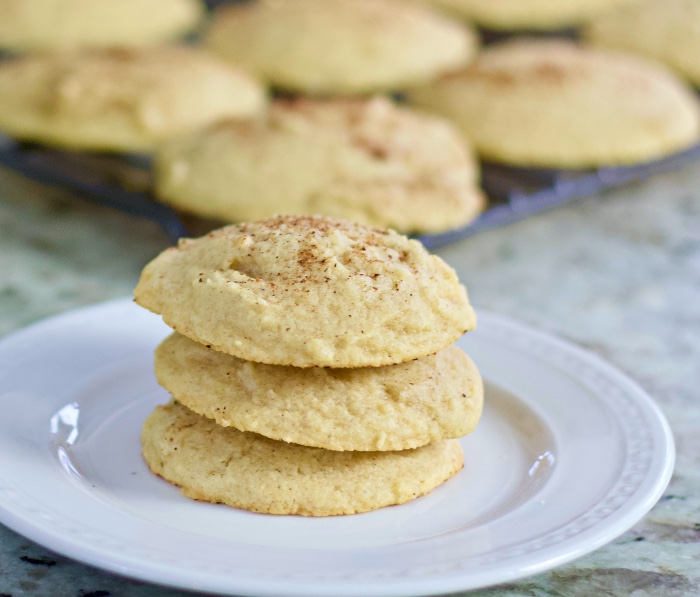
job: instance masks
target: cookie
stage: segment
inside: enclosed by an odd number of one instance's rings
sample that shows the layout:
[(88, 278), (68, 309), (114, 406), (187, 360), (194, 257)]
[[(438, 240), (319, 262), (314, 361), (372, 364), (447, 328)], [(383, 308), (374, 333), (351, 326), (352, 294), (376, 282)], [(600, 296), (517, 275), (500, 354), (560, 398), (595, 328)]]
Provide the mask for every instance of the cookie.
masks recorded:
[(84, 47), (133, 46), (156, 44), (178, 37), (194, 29), (203, 16), (203, 5), (196, 0), (0, 0), (0, 48), (20, 51), (31, 50), (52, 50)]
[(510, 31), (517, 30), (551, 30), (577, 26), (597, 16), (620, 6), (633, 3), (638, 0), (467, 0), (414, 0), (418, 3), (440, 9), (489, 29)]
[(163, 252), (145, 267), (135, 291), (135, 302), (161, 316), (170, 327), (196, 341), (245, 360), (271, 364), (299, 366), (359, 367), (388, 365), (426, 356), (446, 347), (475, 325), (475, 316), (464, 287), (459, 284), (455, 271), (436, 256), (430, 255), (420, 243), (388, 230), (370, 229), (354, 223), (322, 217), (282, 216), (269, 220), (226, 227), (195, 240), (182, 239), (178, 245)]
[(275, 101), (266, 122), (240, 121), (220, 122), (185, 139), (174, 140), (163, 147), (156, 160), (155, 188), (159, 199), (182, 210), (228, 222), (258, 220), (278, 214), (320, 214), (352, 220), (366, 225), (393, 228), (401, 232), (438, 233), (465, 225), (476, 217), (484, 205), (484, 198), (478, 187), (478, 168), (462, 136), (447, 122), (397, 107), (384, 98), (365, 101)]
[(224, 504), (260, 513), (323, 516), (359, 513), (409, 501), (430, 491), (458, 472), (463, 467), (463, 453), (458, 440), (447, 440), (412, 450), (389, 452), (338, 452), (275, 441), (259, 435), (221, 426), (173, 401), (165, 406), (158, 406), (145, 422), (142, 433), (143, 456), (153, 472), (181, 488), (183, 494), (194, 499)]
[(584, 38), (593, 45), (597, 47), (634, 53), (659, 61), (690, 81), (696, 86), (700, 86), (700, 61), (696, 58), (700, 53), (700, 3), (696, 0), (647, 0), (622, 9), (602, 15), (591, 23), (583, 32)]
[(484, 158), (513, 165), (576, 168), (635, 163), (657, 159), (686, 148), (697, 142), (700, 129), (700, 119), (697, 100), (693, 93), (665, 69), (636, 57), (586, 48), (564, 41), (516, 40), (488, 48), (476, 63), (465, 70), (409, 92), (409, 98), (415, 105), (452, 119), (459, 126)]
[(438, 74), (464, 65), (475, 53), (477, 39), (473, 31), (422, 8), (391, 0), (258, 0), (254, 2), (222, 7), (216, 13), (204, 42), (212, 51), (247, 69), (276, 88), (310, 94), (357, 94), (388, 90), (431, 79)]
[(195, 48), (168, 48), (85, 50), (31, 55), (0, 63), (0, 130), (17, 138), (71, 149), (148, 152), (165, 139), (222, 118), (251, 116), (263, 110), (266, 99), (262, 88), (246, 74)]
[(250, 362), (212, 350), (175, 332), (158, 347), (155, 354), (155, 372), (159, 382), (177, 401), (193, 411), (214, 420), (219, 425), (257, 433), (273, 439), (331, 450), (386, 451), (413, 448), (444, 439), (462, 437), (473, 430), (481, 414), (483, 395), (481, 379), (473, 362), (456, 346), (450, 346), (433, 355), (405, 363), (383, 367), (342, 369), (288, 367)]

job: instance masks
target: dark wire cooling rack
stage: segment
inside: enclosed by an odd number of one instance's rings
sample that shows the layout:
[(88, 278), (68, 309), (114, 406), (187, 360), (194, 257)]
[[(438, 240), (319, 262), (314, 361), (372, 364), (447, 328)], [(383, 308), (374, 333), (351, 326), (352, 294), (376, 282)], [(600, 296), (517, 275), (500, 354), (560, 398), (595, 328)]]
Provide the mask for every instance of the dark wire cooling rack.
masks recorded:
[[(201, 226), (196, 229), (177, 211), (156, 201), (151, 192), (150, 159), (144, 156), (74, 153), (18, 142), (0, 135), (0, 165), (14, 170), (35, 181), (71, 190), (87, 201), (153, 221), (174, 241), (181, 237), (201, 233)], [(593, 170), (568, 170), (519, 168), (492, 163), (482, 164), (482, 185), (489, 199), (487, 209), (473, 222), (467, 226), (440, 234), (415, 236), (429, 249), (436, 249), (484, 231), (516, 222), (554, 208), (567, 202), (659, 174), (677, 170), (700, 159), (700, 144), (658, 161), (628, 166), (600, 168)]]

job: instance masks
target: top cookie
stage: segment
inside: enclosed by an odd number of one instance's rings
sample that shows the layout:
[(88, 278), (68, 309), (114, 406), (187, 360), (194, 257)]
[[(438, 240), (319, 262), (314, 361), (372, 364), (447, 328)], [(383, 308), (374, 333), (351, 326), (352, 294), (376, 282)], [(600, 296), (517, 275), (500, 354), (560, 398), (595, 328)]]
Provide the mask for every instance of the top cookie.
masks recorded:
[(85, 47), (132, 46), (156, 44), (179, 36), (193, 29), (203, 16), (203, 7), (198, 0), (0, 0), (0, 48), (15, 50), (49, 50)]
[(485, 202), (477, 185), (478, 169), (475, 160), (459, 132), (448, 122), (395, 106), (384, 97), (371, 100), (274, 101), (265, 121), (228, 121), (216, 123), (207, 129), (167, 143), (158, 154), (155, 170), (156, 193), (163, 201), (199, 215), (231, 222), (262, 219), (278, 214), (320, 214), (352, 220), (367, 225), (393, 228), (402, 232), (434, 233), (456, 228), (475, 219)]
[(416, 0), (421, 3), (439, 8), (466, 19), (483, 27), (496, 30), (549, 30), (577, 26), (598, 15), (621, 5), (632, 3), (639, 0)]
[(167, 250), (147, 265), (135, 290), (135, 302), (163, 316), (164, 321), (180, 333), (196, 341), (245, 360), (278, 365), (345, 367), (384, 366), (426, 356), (443, 348), (475, 326), (475, 315), (454, 271), (438, 257), (430, 255), (421, 244), (391, 231), (375, 230), (349, 222), (318, 217), (281, 216), (273, 219), (223, 228), (197, 240), (181, 240), (178, 246)]
[(583, 36), (595, 46), (625, 51), (649, 57), (665, 64), (695, 84), (700, 85), (700, 5), (697, 0), (648, 0), (601, 16), (590, 24)]
[(413, 103), (447, 117), (457, 123), (480, 154), (488, 159), (515, 165), (576, 168), (633, 163), (656, 159), (685, 148), (697, 141), (700, 130), (700, 113), (695, 95), (665, 69), (632, 56), (594, 50), (563, 41), (544, 41), (524, 39), (504, 43), (488, 48), (474, 64), (461, 72), (446, 76), (433, 84), (410, 90), (408, 96)]
[(154, 47), (137, 49), (83, 50), (31, 55), (0, 63), (0, 130), (18, 138), (74, 149), (142, 152), (152, 150), (164, 139), (225, 117), (242, 117), (254, 115), (264, 108), (265, 96), (261, 87), (246, 74), (202, 51), (184, 47)]
[(211, 50), (241, 66), (278, 88), (314, 94), (354, 94), (388, 90), (428, 80), (440, 73), (460, 67), (469, 61), (475, 53), (477, 41), (472, 31), (425, 9), (389, 0), (258, 0), (253, 2), (221, 8), (216, 14), (205, 42)]

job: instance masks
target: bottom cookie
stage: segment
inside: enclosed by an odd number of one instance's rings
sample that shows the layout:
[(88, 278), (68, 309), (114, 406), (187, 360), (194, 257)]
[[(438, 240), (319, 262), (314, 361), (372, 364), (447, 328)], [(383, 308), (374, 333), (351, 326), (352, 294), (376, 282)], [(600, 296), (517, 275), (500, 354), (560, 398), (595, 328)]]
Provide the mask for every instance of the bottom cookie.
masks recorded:
[(266, 438), (256, 434), (219, 426), (213, 421), (194, 413), (175, 401), (157, 408), (145, 421), (142, 433), (143, 456), (153, 472), (181, 488), (183, 494), (194, 499), (224, 504), (260, 513), (324, 516), (358, 513), (409, 501), (430, 491), (455, 474), (463, 465), (463, 453), (458, 440), (448, 440), (409, 450), (389, 452), (338, 452), (286, 443)]

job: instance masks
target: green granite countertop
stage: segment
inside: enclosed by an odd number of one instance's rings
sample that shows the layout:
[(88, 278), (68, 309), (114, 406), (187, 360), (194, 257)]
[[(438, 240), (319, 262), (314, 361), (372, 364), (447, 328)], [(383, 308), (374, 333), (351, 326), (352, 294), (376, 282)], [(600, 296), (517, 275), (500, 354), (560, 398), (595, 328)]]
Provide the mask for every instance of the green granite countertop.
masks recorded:
[[(677, 465), (671, 484), (659, 503), (639, 524), (612, 543), (564, 567), (513, 584), (470, 593), (477, 597), (602, 596), (700, 596), (700, 321), (700, 168), (699, 164), (680, 172), (572, 204), (531, 220), (483, 234), (443, 250), (439, 253), (457, 269), (475, 305), (556, 333), (598, 353), (632, 376), (655, 398), (671, 423), (677, 442)], [(57, 190), (45, 188), (0, 169), (0, 335), (67, 309), (130, 294), (142, 266), (170, 243), (154, 225), (87, 204)], [(74, 562), (50, 552), (0, 525), (0, 596), (25, 597), (156, 597), (190, 594), (118, 577)]]

